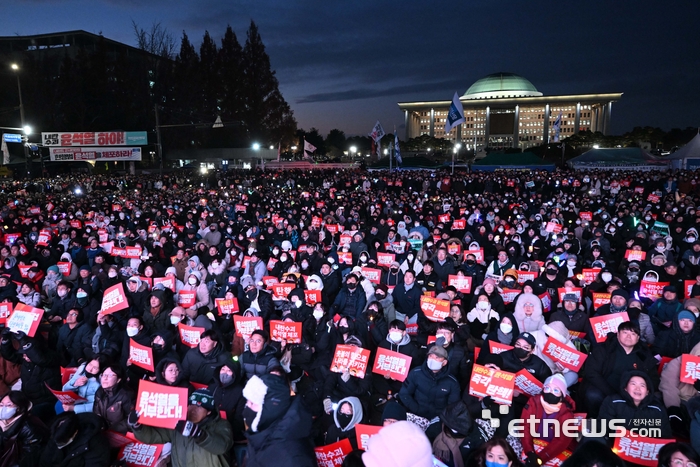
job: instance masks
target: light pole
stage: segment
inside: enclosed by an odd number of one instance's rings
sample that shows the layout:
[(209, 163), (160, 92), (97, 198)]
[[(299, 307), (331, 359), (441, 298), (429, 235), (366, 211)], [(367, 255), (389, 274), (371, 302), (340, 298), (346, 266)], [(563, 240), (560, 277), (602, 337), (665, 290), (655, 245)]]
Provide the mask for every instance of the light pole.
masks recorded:
[(357, 150), (356, 146), (351, 146), (349, 149), (352, 156), (352, 161), (354, 162), (355, 155), (357, 151)]
[[(253, 143), (252, 148), (254, 151), (258, 152), (260, 149), (260, 144), (256, 142), (257, 143)], [(262, 168), (263, 172), (264, 170), (264, 166), (263, 162), (262, 155), (260, 157), (260, 161)]]
[(20, 112), (21, 126), (26, 136), (23, 138), (26, 169), (28, 175), (31, 179), (30, 161), (27, 143), (28, 143), (28, 136), (31, 132), (29, 126), (25, 125), (24, 109), (21, 88), (20, 78), (19, 73), (20, 67), (16, 63), (12, 63), (10, 68), (14, 71), (17, 81), (18, 92), (19, 100), (19, 108)]

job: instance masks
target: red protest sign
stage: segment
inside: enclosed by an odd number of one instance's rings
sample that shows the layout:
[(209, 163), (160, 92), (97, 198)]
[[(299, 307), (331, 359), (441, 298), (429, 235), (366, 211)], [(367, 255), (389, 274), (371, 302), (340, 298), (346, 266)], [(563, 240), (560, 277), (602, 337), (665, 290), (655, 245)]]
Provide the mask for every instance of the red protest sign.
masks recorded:
[(57, 265), (59, 271), (62, 275), (66, 276), (70, 275), (71, 269), (71, 262), (58, 262)]
[(412, 358), (397, 352), (382, 348), (378, 348), (375, 359), (374, 364), (372, 368), (372, 372), (383, 376), (387, 376), (395, 380), (403, 382), (406, 378), (410, 369)]
[(479, 248), (481, 249), (473, 250), (467, 250), (463, 252), (464, 259), (466, 262), (468, 254), (469, 255), (474, 255), (477, 263), (481, 263), (484, 262), (484, 252), (483, 248)]
[(582, 288), (576, 287), (560, 287), (562, 288), (558, 288), (558, 295), (560, 303), (563, 299), (564, 294), (575, 294), (577, 297), (577, 302), (581, 304), (582, 298)]
[(177, 301), (178, 305), (184, 308), (189, 308), (193, 306), (196, 302), (196, 290), (181, 290), (177, 295)]
[(277, 342), (286, 341), (287, 343), (294, 344), (301, 343), (302, 337), (302, 322), (295, 322), (272, 320), (269, 322), (270, 328), (270, 335), (272, 340)]
[(449, 301), (441, 300), (423, 295), (420, 299), (420, 306), (427, 319), (436, 322), (444, 322), (449, 315)]
[(368, 443), (370, 438), (378, 433), (382, 426), (369, 425), (361, 424), (355, 424), (356, 437), (358, 449), (365, 450), (367, 449)]
[(273, 299), (276, 300), (287, 300), (290, 293), (296, 288), (296, 284), (292, 283), (284, 282), (286, 283), (280, 283), (272, 285)]
[(54, 390), (46, 384), (46, 386), (50, 391), (57, 399), (61, 404), (70, 405), (74, 405), (78, 402), (86, 401), (86, 399), (80, 396), (72, 391), (62, 391)]
[(592, 221), (593, 217), (593, 213), (589, 211), (583, 211), (579, 213), (579, 216), (582, 220), (587, 221)]
[(450, 220), (450, 215), (447, 213), (438, 216), (438, 221), (441, 223), (448, 223)]
[(593, 302), (593, 306), (595, 310), (596, 310), (602, 306), (610, 303), (611, 298), (611, 294), (609, 293), (594, 293), (596, 292), (592, 293)]
[(558, 362), (567, 369), (578, 372), (587, 358), (587, 355), (567, 346), (563, 345), (558, 341), (549, 336), (544, 346), (543, 354), (549, 357), (554, 361)]
[(466, 229), (466, 220), (462, 219), (456, 219), (455, 221), (454, 219), (452, 226), (452, 230), (462, 230)]
[(696, 284), (696, 281), (692, 280), (685, 280), (684, 283), (684, 289), (685, 293), (684, 297), (687, 298), (693, 298), (692, 290), (694, 285)]
[(254, 330), (261, 329), (263, 328), (263, 322), (261, 317), (245, 317), (237, 314), (233, 316), (234, 320), (234, 324), (235, 330), (236, 335), (240, 337), (246, 337), (251, 335)]
[(51, 237), (51, 231), (49, 230), (44, 229), (40, 231), (37, 241), (37, 245), (42, 246), (48, 246), (48, 242), (50, 241)]
[(239, 307), (237, 298), (233, 297), (235, 298), (229, 299), (223, 299), (219, 298), (215, 299), (215, 302), (219, 315), (224, 315), (231, 314), (239, 312)]
[(543, 312), (547, 313), (551, 311), (551, 303), (552, 305), (551, 298), (549, 292), (546, 292), (538, 296), (540, 299), (542, 304)]
[(514, 347), (509, 345), (500, 343), (501, 342), (496, 342), (489, 340), (489, 352), (492, 354), (499, 354), (506, 351), (513, 349)]
[(156, 445), (150, 445), (138, 442), (132, 442), (122, 447), (119, 453), (119, 460), (124, 462), (127, 467), (154, 467), (157, 463), (160, 457), (164, 445), (160, 444)]
[(448, 286), (453, 286), (460, 292), (467, 294), (471, 292), (472, 282), (472, 276), (448, 275)]
[(338, 252), (338, 261), (341, 265), (342, 264), (352, 265), (352, 253), (350, 252)]
[(378, 252), (377, 255), (377, 265), (382, 266), (390, 267), (393, 262), (395, 261), (396, 255), (393, 253), (382, 253)]
[(9, 233), (5, 235), (5, 243), (8, 245), (12, 245), (21, 237), (21, 233)]
[(515, 374), (515, 378), (514, 385), (516, 389), (522, 393), (532, 396), (536, 395), (541, 393), (543, 389), (543, 384), (538, 380), (529, 372), (525, 369), (521, 369), (520, 371)]
[(461, 252), (461, 244), (455, 243), (451, 243), (447, 245), (447, 250), (448, 254), (453, 255), (459, 255)]
[(512, 401), (515, 377), (513, 373), (490, 369), (481, 365), (474, 364), (469, 386), (469, 394), (480, 398), (491, 396), (494, 401), (500, 404), (510, 405)]
[(100, 314), (111, 314), (129, 307), (122, 284), (121, 282), (109, 288), (104, 292)]
[(366, 278), (371, 282), (375, 284), (379, 284), (381, 277), (381, 270), (373, 268), (363, 267), (361, 269), (362, 275)]
[(139, 367), (147, 370), (153, 372), (155, 371), (152, 348), (138, 343), (131, 338), (130, 341), (130, 346), (129, 359), (131, 363)]
[(504, 301), (504, 304), (508, 304), (512, 303), (515, 299), (515, 297), (521, 293), (521, 291), (517, 289), (508, 289), (504, 288), (499, 294), (500, 294)]
[(321, 302), (322, 298), (320, 290), (304, 290), (305, 300), (308, 305), (312, 306), (316, 304), (317, 303)]
[(142, 248), (140, 247), (131, 247), (127, 246), (126, 248), (126, 252), (124, 256), (126, 258), (133, 259), (137, 259), (141, 258), (142, 254)]
[(139, 380), (136, 410), (139, 414), (138, 422), (142, 424), (157, 427), (174, 429), (179, 420), (185, 420), (187, 415), (188, 395), (188, 389), (162, 385), (143, 380)]
[(205, 330), (205, 328), (201, 327), (188, 326), (182, 323), (178, 323), (178, 328), (180, 336), (182, 343), (192, 348), (197, 347), (201, 339), (201, 335)]
[(29, 270), (33, 266), (29, 265), (18, 265), (18, 267), (20, 274), (22, 278), (27, 278), (28, 276)]
[(13, 303), (11, 302), (4, 302), (0, 303), (0, 324), (6, 324), (7, 320), (8, 317), (12, 314), (13, 308)]
[[(543, 464), (543, 467), (555, 467), (559, 466), (570, 457), (572, 454), (570, 450), (565, 450), (550, 459), (547, 463)], [(546, 441), (539, 439), (533, 439), (533, 446), (536, 453), (541, 452), (548, 444)], [(525, 454), (523, 452), (523, 457)]]
[(626, 461), (638, 465), (653, 467), (658, 466), (658, 454), (661, 448), (666, 445), (675, 442), (675, 439), (663, 439), (640, 437), (630, 437), (625, 436), (615, 438), (613, 452)]
[(160, 284), (174, 292), (176, 291), (175, 279), (172, 277), (155, 277), (157, 278), (153, 278), (153, 285), (154, 287)]
[(338, 373), (342, 373), (347, 369), (351, 375), (360, 378), (364, 378), (366, 371), (370, 354), (370, 351), (353, 345), (337, 344), (333, 360), (331, 364), (330, 371)]
[(517, 273), (518, 275), (517, 282), (522, 285), (523, 284), (528, 280), (533, 281), (538, 277), (539, 273), (536, 271), (522, 271), (518, 270)]
[(683, 354), (681, 358), (681, 364), (680, 381), (684, 383), (690, 384), (694, 384), (696, 380), (700, 379), (700, 356), (696, 356), (688, 354)]
[(336, 467), (341, 465), (344, 459), (352, 450), (352, 446), (349, 440), (347, 438), (332, 444), (314, 448), (318, 466), (321, 467)]
[(546, 223), (546, 231), (552, 233), (558, 234), (562, 231), (562, 227), (560, 223), (552, 222), (551, 221)]
[(640, 283), (639, 296), (641, 297), (648, 298), (655, 301), (660, 298), (663, 294), (663, 288), (671, 284), (669, 282), (654, 282), (643, 280)]
[(584, 269), (582, 270), (583, 280), (585, 283), (589, 284), (595, 281), (599, 272), (600, 272), (601, 268), (594, 268), (590, 269)]
[(38, 328), (44, 313), (44, 309), (35, 308), (24, 304), (20, 302), (16, 306), (11, 315), (7, 318), (6, 327), (11, 331), (15, 333), (21, 331), (30, 337), (34, 337)]
[(277, 284), (279, 283), (279, 279), (277, 277), (273, 276), (263, 276), (262, 282), (267, 289), (271, 289), (273, 285)]
[(625, 253), (625, 257), (629, 262), (636, 261), (640, 262), (645, 260), (646, 258), (646, 253), (645, 251), (628, 249)]
[(623, 312), (621, 313), (617, 313), (595, 317), (589, 319), (596, 342), (600, 343), (605, 341), (609, 332), (617, 333), (617, 329), (620, 323), (630, 321), (627, 312)]

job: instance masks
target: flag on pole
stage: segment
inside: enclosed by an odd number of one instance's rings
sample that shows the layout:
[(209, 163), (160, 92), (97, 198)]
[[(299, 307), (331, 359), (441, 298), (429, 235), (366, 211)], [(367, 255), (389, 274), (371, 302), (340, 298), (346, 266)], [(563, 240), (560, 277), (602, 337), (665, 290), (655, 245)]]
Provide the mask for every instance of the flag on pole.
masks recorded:
[(553, 125), (554, 133), (554, 142), (559, 142), (560, 138), (560, 131), (562, 119), (562, 112), (561, 110)]
[(317, 148), (310, 143), (308, 142), (304, 139), (304, 158), (310, 160), (308, 161), (313, 161), (313, 159), (309, 153), (313, 153)]
[(373, 141), (378, 142), (385, 134), (385, 133), (379, 121), (377, 121), (372, 131), (369, 135), (372, 139)]
[(402, 157), (401, 159), (399, 140), (395, 130), (394, 135), (395, 139), (394, 141), (394, 145), (395, 157), (396, 161), (399, 166), (402, 165)]
[(457, 92), (455, 92), (452, 103), (449, 109), (449, 112), (447, 117), (444, 131), (447, 133), (453, 128), (465, 122), (465, 119), (463, 107), (458, 95)]
[(281, 154), (281, 140), (278, 144), (277, 162), (280, 162)]
[(2, 138), (1, 149), (3, 156), (3, 164), (5, 165), (9, 164), (10, 160), (10, 156), (6, 141), (5, 141), (4, 137)]

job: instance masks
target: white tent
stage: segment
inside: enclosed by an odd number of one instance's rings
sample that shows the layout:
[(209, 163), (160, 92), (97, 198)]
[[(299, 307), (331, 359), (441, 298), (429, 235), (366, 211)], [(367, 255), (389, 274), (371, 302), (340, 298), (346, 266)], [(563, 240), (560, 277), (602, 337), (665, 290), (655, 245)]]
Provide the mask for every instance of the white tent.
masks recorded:
[(692, 170), (696, 169), (700, 169), (700, 132), (693, 138), (693, 139), (680, 149), (665, 158), (671, 162), (671, 167), (674, 169), (688, 169)]

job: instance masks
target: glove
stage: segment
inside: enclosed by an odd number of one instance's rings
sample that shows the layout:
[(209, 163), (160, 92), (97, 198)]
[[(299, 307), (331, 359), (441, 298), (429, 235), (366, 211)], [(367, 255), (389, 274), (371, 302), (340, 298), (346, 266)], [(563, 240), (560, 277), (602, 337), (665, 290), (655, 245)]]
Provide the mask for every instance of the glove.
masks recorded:
[(11, 339), (12, 333), (9, 329), (10, 328), (5, 327), (0, 335), (2, 342), (3, 343), (7, 343)]
[(175, 430), (181, 433), (183, 436), (188, 437), (196, 438), (201, 435), (201, 431), (198, 424), (189, 421), (181, 420), (177, 423)]
[(142, 424), (138, 423), (139, 414), (137, 411), (133, 410), (129, 413), (127, 420), (127, 423), (129, 427), (134, 428), (138, 428)]
[(349, 381), (350, 377), (350, 373), (347, 371), (346, 371), (341, 374), (341, 379), (345, 382), (347, 383)]
[(16, 337), (18, 341), (22, 344), (26, 343), (28, 340), (29, 339), (26, 333), (22, 331), (17, 331), (15, 334)]
[(538, 456), (535, 452), (531, 452), (527, 454), (527, 457), (525, 463), (525, 467), (540, 467), (542, 463), (542, 462)]
[(485, 409), (490, 409), (494, 404), (494, 402), (491, 396), (487, 396), (482, 399), (482, 407)]
[(700, 379), (698, 379), (693, 383), (693, 387), (698, 391), (700, 391)]
[(327, 398), (323, 400), (324, 411), (328, 414), (330, 414), (332, 410), (332, 402), (330, 398)]

